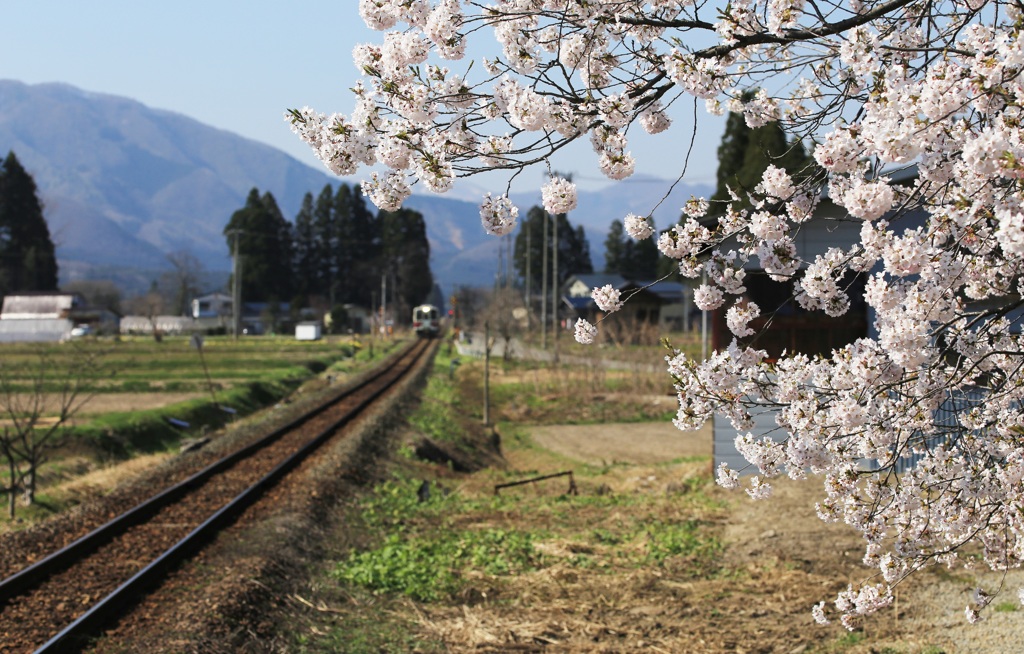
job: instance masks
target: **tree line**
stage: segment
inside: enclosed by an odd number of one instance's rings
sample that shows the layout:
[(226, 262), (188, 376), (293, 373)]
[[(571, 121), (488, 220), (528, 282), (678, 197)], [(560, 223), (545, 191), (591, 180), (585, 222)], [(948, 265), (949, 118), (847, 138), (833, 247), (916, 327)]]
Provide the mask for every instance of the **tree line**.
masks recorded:
[(243, 301), (291, 302), (292, 306), (325, 306), (333, 309), (348, 303), (368, 307), (380, 302), (383, 281), (387, 289), (387, 300), (403, 310), (427, 300), (435, 284), (429, 263), (430, 249), (423, 215), (411, 209), (371, 212), (358, 186), (341, 183), (336, 190), (328, 183), (317, 196), (307, 192), (293, 223), (286, 220), (272, 194), (252, 188), (243, 207), (233, 213), (223, 232), (230, 252), (239, 256), (238, 275)]
[[(543, 207), (533, 206), (520, 223), (514, 244), (513, 264), (520, 280), (528, 280), (531, 288), (540, 289), (543, 278), (542, 260), (551, 261), (556, 248), (553, 232), (557, 233), (558, 273), (557, 285), (561, 285), (572, 275), (595, 273), (592, 261), (590, 245), (583, 226), (574, 226), (569, 222), (567, 213), (545, 218)], [(605, 262), (603, 272), (607, 274), (618, 274), (627, 279), (649, 281), (663, 276), (672, 271), (664, 269), (654, 238), (636, 241), (626, 235), (621, 220), (616, 219), (611, 222), (604, 244)], [(546, 228), (549, 237), (543, 236)], [(557, 229), (552, 225), (557, 220)]]

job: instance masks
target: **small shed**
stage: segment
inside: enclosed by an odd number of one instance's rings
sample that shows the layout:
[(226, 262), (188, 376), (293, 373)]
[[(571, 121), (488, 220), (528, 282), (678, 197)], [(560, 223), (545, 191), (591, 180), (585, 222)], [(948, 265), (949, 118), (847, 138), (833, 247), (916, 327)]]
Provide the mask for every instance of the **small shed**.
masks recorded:
[(309, 341), (319, 340), (322, 336), (322, 330), (320, 322), (301, 322), (296, 325), (295, 332), (295, 336), (296, 340)]

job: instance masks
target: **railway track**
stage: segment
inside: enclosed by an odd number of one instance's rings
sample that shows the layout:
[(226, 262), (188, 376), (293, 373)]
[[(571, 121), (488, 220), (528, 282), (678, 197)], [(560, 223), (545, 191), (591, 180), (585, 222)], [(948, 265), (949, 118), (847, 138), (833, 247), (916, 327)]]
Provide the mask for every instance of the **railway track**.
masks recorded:
[(165, 489), (66, 546), (0, 582), (0, 654), (29, 652), (48, 653), (75, 651), (104, 626), (155, 587), (166, 574), (186, 560), (222, 530), (234, 523), (243, 511), (346, 425), (359, 417), (411, 370), (436, 341), (419, 340), (364, 380), (265, 436), (209, 465), (183, 481)]

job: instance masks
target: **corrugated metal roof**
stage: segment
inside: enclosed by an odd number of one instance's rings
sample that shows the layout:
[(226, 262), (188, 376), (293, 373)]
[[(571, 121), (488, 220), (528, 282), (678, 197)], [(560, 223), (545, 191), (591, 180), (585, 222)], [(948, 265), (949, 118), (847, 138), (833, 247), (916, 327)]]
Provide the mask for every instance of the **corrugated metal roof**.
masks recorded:
[(15, 319), (53, 319), (65, 316), (72, 309), (81, 304), (80, 298), (74, 294), (58, 294), (12, 294), (4, 297), (2, 311), (0, 311), (0, 320)]

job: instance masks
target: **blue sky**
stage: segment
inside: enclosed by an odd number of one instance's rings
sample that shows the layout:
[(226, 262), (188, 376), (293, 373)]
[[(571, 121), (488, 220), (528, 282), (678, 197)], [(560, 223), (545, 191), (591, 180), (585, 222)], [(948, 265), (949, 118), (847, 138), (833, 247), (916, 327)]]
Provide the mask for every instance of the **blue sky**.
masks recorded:
[[(350, 88), (358, 77), (350, 56), (355, 43), (379, 42), (382, 35), (366, 28), (358, 16), (356, 0), (308, 0), (302, 3), (229, 0), (153, 2), (145, 0), (37, 0), (17, 2), (10, 0), (2, 3), (5, 38), (0, 39), (0, 77), (31, 83), (65, 82), (85, 90), (129, 97), (155, 108), (179, 112), (204, 123), (272, 145), (313, 166), (321, 165), (290, 131), (282, 116), (286, 108), (308, 105), (324, 113), (349, 113), (352, 107)], [(632, 136), (631, 149), (638, 162), (637, 172), (672, 179), (682, 170), (681, 156), (689, 142), (693, 127), (691, 102), (667, 135), (643, 139)], [(724, 121), (707, 117), (700, 105), (696, 151), (686, 180), (705, 181), (714, 178), (717, 147)], [(553, 169), (573, 172), (582, 186), (603, 186), (606, 182), (598, 171), (588, 144), (582, 144), (553, 162)], [(541, 170), (523, 176), (525, 184), (541, 183)]]

